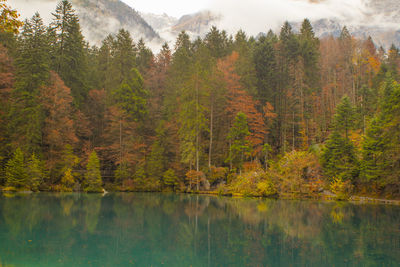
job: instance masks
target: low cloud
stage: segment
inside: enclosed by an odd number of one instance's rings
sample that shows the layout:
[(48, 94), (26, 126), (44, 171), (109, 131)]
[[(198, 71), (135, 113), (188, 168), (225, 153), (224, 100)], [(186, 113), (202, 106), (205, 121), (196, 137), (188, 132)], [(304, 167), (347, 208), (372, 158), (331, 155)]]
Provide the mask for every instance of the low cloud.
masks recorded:
[(321, 1), (299, 0), (217, 0), (212, 3), (210, 7), (211, 11), (222, 15), (223, 17), (218, 26), (223, 29), (227, 29), (231, 33), (236, 31), (242, 29), (252, 35), (256, 35), (260, 32), (264, 32), (270, 29), (277, 30), (286, 21), (300, 21), (306, 18), (313, 20), (324, 18), (336, 18), (353, 25), (358, 25), (364, 23), (365, 18), (369, 11), (363, 0), (327, 0)]

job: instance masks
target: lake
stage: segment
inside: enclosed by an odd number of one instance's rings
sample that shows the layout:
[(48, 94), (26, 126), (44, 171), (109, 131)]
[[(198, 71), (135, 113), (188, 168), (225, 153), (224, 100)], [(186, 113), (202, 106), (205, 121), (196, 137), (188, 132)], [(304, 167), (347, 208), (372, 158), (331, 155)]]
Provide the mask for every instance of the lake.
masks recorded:
[(111, 193), (104, 196), (95, 194), (64, 194), (37, 193), (17, 195), (0, 195), (0, 266), (400, 266), (400, 206), (327, 202), (252, 199), (176, 194), (146, 193)]

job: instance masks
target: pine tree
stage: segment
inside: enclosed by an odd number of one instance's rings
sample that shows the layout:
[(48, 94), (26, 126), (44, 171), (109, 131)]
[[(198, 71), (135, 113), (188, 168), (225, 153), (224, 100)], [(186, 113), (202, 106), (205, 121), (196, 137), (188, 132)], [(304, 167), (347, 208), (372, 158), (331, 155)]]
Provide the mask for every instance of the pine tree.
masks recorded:
[(175, 190), (175, 188), (178, 184), (179, 186), (178, 177), (176, 175), (174, 170), (173, 169), (169, 169), (163, 173), (163, 179), (164, 185), (168, 187), (172, 187), (173, 190)]
[(85, 48), (86, 45), (79, 24), (79, 20), (71, 3), (67, 0), (63, 0), (59, 2), (53, 15), (53, 20), (50, 26), (50, 33), (53, 49), (52, 53), (53, 59), (53, 64), (52, 68), (57, 72), (68, 87), (71, 88), (71, 93), (74, 99), (74, 103), (76, 106), (80, 106), (87, 96), (88, 91), (87, 76), (87, 56)]
[(21, 149), (17, 148), (13, 156), (7, 163), (5, 169), (6, 185), (9, 186), (14, 187), (18, 189), (24, 188), (28, 188), (29, 187), (28, 180), (28, 174), (27, 167), (25, 162), (24, 155)]
[(165, 122), (162, 122), (156, 130), (156, 136), (157, 140), (153, 143), (151, 152), (149, 157), (147, 161), (147, 172), (150, 178), (155, 178), (161, 180), (163, 174), (167, 165), (166, 150), (168, 149), (166, 148), (167, 144), (166, 141), (168, 137), (166, 135)]
[(358, 161), (355, 146), (349, 138), (349, 131), (353, 129), (354, 121), (354, 107), (351, 105), (349, 97), (345, 96), (337, 107), (334, 119), (333, 131), (330, 135), (323, 151), (322, 158), (321, 160), (325, 175), (330, 179), (340, 178), (341, 179), (354, 181), (358, 174)]
[(333, 131), (325, 145), (321, 159), (321, 161), (324, 171), (325, 176), (332, 181), (336, 178), (347, 180), (354, 181), (357, 176), (358, 172), (358, 162), (357, 157), (355, 152), (356, 150), (352, 142), (348, 138), (344, 138), (338, 131)]
[(40, 159), (37, 158), (35, 154), (32, 154), (30, 158), (27, 163), (28, 179), (28, 184), (32, 191), (37, 191), (39, 190), (39, 186), (44, 182), (45, 177), (44, 168), (43, 164)]
[(100, 162), (96, 152), (94, 151), (93, 150), (89, 157), (86, 169), (85, 179), (83, 184), (83, 188), (85, 192), (102, 192), (102, 180), (100, 170)]
[(397, 134), (398, 130), (398, 124), (400, 117), (400, 85), (392, 79), (389, 74), (384, 83), (382, 89), (382, 99), (380, 105), (380, 111), (370, 123), (362, 145), (362, 153), (363, 159), (361, 167), (361, 174), (362, 182), (373, 183), (380, 189), (390, 184), (393, 189), (400, 186), (399, 173), (399, 169), (396, 167), (399, 156), (399, 143), (400, 139)]
[(142, 119), (147, 112), (147, 97), (148, 93), (144, 86), (144, 82), (142, 77), (137, 69), (133, 68), (129, 74), (126, 78), (121, 84), (118, 89), (113, 92), (113, 97), (115, 102), (120, 108), (126, 112), (132, 121), (138, 121)]
[(350, 99), (348, 96), (344, 96), (339, 104), (336, 109), (336, 112), (334, 116), (334, 127), (335, 131), (337, 131), (343, 134), (346, 139), (350, 138), (349, 137), (349, 131), (353, 129), (354, 129), (355, 115), (355, 111), (353, 106), (350, 101)]
[(28, 154), (36, 153), (37, 155), (41, 154), (42, 129), (44, 120), (43, 113), (40, 103), (39, 97), (41, 88), (47, 84), (49, 79), (49, 58), (48, 56), (49, 46), (46, 34), (46, 29), (43, 24), (44, 23), (37, 12), (30, 20), (26, 20), (19, 40), (18, 56), (16, 60), (17, 74), (15, 87), (12, 93), (12, 105), (9, 111), (9, 121), (8, 130), (14, 147), (18, 147)]
[(248, 156), (251, 150), (250, 142), (248, 141), (248, 137), (250, 134), (248, 127), (246, 115), (242, 112), (240, 112), (236, 115), (234, 123), (229, 132), (228, 139), (230, 144), (230, 148), (228, 157), (226, 161), (230, 163), (231, 168), (232, 170), (233, 165), (241, 171), (244, 162)]

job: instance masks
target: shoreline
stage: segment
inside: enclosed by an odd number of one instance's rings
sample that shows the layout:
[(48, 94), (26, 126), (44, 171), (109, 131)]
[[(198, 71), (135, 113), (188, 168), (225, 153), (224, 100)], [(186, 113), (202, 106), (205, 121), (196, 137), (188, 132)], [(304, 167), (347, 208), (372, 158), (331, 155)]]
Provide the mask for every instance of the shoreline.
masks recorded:
[(270, 197), (251, 195), (246, 195), (239, 193), (231, 193), (229, 192), (220, 194), (218, 191), (198, 191), (184, 192), (162, 191), (106, 191), (106, 193), (96, 193), (74, 192), (43, 191), (36, 192), (23, 190), (24, 191), (11, 191), (0, 189), (0, 193), (5, 194), (20, 194), (43, 193), (74, 193), (97, 194), (101, 194), (105, 195), (109, 193), (168, 193), (185, 194), (200, 195), (219, 196), (235, 198), (250, 198), (265, 199), (288, 200), (307, 200), (324, 201), (347, 202), (361, 204), (375, 204), (396, 205), (400, 206), (400, 199), (392, 199), (376, 198), (364, 196), (356, 196), (358, 195), (351, 196), (346, 200), (338, 200), (334, 194), (322, 194), (311, 196), (312, 195), (296, 196), (290, 194), (280, 195), (274, 197)]

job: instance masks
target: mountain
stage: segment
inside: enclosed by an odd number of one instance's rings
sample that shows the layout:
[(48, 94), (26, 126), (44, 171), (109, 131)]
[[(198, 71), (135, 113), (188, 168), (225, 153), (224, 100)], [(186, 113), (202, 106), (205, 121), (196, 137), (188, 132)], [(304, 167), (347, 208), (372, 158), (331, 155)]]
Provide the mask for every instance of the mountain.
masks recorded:
[(218, 25), (221, 17), (208, 10), (197, 12), (192, 14), (188, 14), (183, 16), (178, 19), (167, 15), (167, 14), (158, 15), (150, 13), (141, 13), (142, 17), (159, 33), (162, 38), (168, 41), (174, 41), (177, 36), (181, 31), (185, 31), (191, 38), (203, 37), (213, 25)]
[[(160, 44), (162, 40), (159, 35), (141, 16), (137, 11), (119, 0), (70, 0), (79, 17), (83, 33), (87, 40), (92, 44), (99, 45), (104, 38), (110, 33), (115, 33), (122, 28), (129, 30), (135, 40), (142, 38), (149, 43)], [(22, 13), (22, 17), (31, 17), (35, 11), (39, 11), (45, 22), (49, 23), (51, 19), (51, 12), (54, 12), (58, 0), (11, 0), (10, 4), (15, 8)]]
[[(315, 34), (319, 37), (324, 37), (330, 35), (339, 36), (343, 27), (346, 26), (351, 34), (358, 38), (365, 39), (371, 36), (377, 47), (381, 46), (387, 50), (393, 43), (400, 48), (400, 0), (361, 0), (358, 14), (356, 17), (342, 16), (312, 20), (311, 23), (314, 29)], [(311, 2), (316, 5), (324, 5), (328, 0), (303, 0), (306, 1)], [(301, 22), (297, 21), (291, 23), (295, 30), (299, 30), (301, 26)]]

